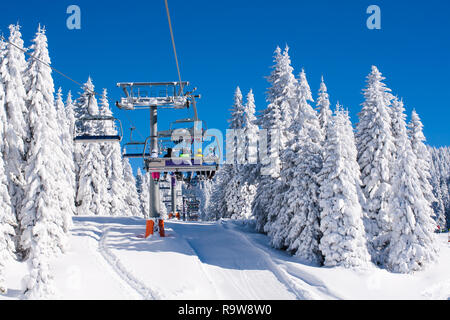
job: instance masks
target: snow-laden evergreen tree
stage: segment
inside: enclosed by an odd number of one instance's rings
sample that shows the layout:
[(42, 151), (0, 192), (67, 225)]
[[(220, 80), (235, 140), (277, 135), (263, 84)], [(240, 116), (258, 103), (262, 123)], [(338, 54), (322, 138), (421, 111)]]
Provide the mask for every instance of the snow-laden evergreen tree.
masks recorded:
[[(75, 158), (78, 167), (77, 180), (77, 192), (76, 197), (77, 211), (77, 215), (108, 215), (111, 211), (111, 204), (109, 200), (108, 183), (106, 177), (105, 158), (98, 143), (89, 143), (81, 145), (77, 144), (75, 148)], [(83, 87), (83, 92), (77, 100), (75, 104), (75, 114), (77, 119), (89, 116), (94, 116), (99, 114), (97, 100), (93, 93), (95, 88), (90, 77)], [(99, 134), (99, 125), (93, 121), (78, 121), (76, 128), (77, 135), (83, 133), (93, 135)]]
[(297, 100), (296, 102), (297, 94), (296, 92), (297, 88), (297, 81), (294, 75), (289, 54), (289, 48), (287, 44), (282, 54), (281, 50), (278, 46), (275, 51), (274, 60), (275, 64), (271, 73), (268, 80), (271, 85), (267, 93), (267, 98), (268, 102), (277, 105), (281, 115), (282, 126), (281, 147), (283, 148), (287, 142), (291, 138), (289, 135), (289, 129), (294, 118), (296, 118), (297, 108)]
[[(268, 219), (268, 215), (273, 212), (269, 209), (270, 205), (275, 202), (275, 197), (281, 192), (284, 187), (277, 184), (279, 178), (281, 167), (281, 162), (280, 157), (281, 151), (285, 149), (289, 140), (296, 134), (290, 130), (293, 119), (297, 118), (298, 108), (298, 84), (293, 73), (293, 69), (288, 52), (290, 48), (286, 47), (283, 54), (278, 46), (274, 54), (274, 64), (270, 76), (266, 78), (271, 85), (267, 92), (267, 96), (268, 106), (263, 110), (258, 119), (257, 124), (263, 131), (267, 129), (267, 155), (261, 159), (257, 167), (256, 194), (252, 206), (252, 212), (256, 220), (256, 230), (260, 232), (267, 232), (266, 226)], [(261, 149), (261, 133), (260, 135), (259, 148)]]
[(60, 87), (56, 96), (55, 106), (58, 125), (58, 129), (60, 133), (61, 148), (62, 150), (59, 169), (61, 173), (60, 182), (59, 202), (62, 212), (66, 212), (71, 215), (75, 215), (75, 192), (76, 188), (75, 177), (75, 170), (74, 149), (73, 136), (69, 119), (67, 117), (65, 107), (62, 98), (62, 91)]
[(388, 209), (393, 218), (392, 229), (390, 234), (391, 240), (387, 249), (386, 267), (393, 272), (408, 273), (423, 269), (427, 264), (435, 260), (437, 256), (437, 245), (434, 233), (434, 222), (431, 217), (433, 213), (430, 202), (426, 199), (421, 187), (420, 176), (417, 171), (418, 161), (408, 137), (404, 111), (402, 103), (396, 103), (393, 122), (397, 124), (395, 144), (397, 148), (396, 158), (394, 164), (392, 182), (392, 190), (388, 204)]
[(369, 242), (369, 251), (375, 262), (382, 263), (384, 256), (383, 251), (389, 244), (389, 237), (392, 226), (392, 220), (387, 209), (391, 190), (391, 179), (394, 150), (394, 144), (391, 127), (390, 107), (392, 98), (390, 91), (382, 81), (385, 79), (376, 67), (372, 65), (372, 70), (367, 79), (367, 85), (363, 92), (365, 100), (362, 104), (363, 108), (359, 114), (359, 122), (356, 129), (356, 138), (358, 154), (358, 161), (361, 171), (362, 190), (367, 200), (365, 211), (368, 217), (365, 221), (365, 226)]
[(206, 210), (205, 215), (203, 218), (205, 220), (217, 220), (221, 218), (226, 216), (227, 210), (227, 204), (225, 196), (226, 188), (230, 181), (233, 170), (232, 166), (227, 164), (223, 164), (216, 173), (212, 182), (211, 191), (211, 197)]
[(61, 131), (55, 106), (53, 81), (50, 68), (40, 61), (50, 64), (45, 29), (39, 27), (31, 49), (33, 50), (25, 75), (27, 94), (28, 122), (30, 137), (26, 158), (24, 197), (19, 217), (20, 223), (20, 248), (28, 262), (30, 273), (26, 281), (25, 295), (29, 298), (40, 298), (52, 293), (51, 278), (49, 272), (49, 258), (58, 253), (64, 252), (67, 246), (69, 229), (71, 224), (71, 207), (73, 203), (60, 204), (69, 197), (60, 194), (65, 192), (73, 194), (73, 189), (66, 181), (63, 165), (64, 159), (64, 151), (62, 146)]
[[(127, 215), (138, 216), (142, 216), (142, 209), (139, 195), (136, 188), (136, 180), (132, 168), (128, 159), (123, 157), (123, 174), (125, 186), (125, 207), (127, 211)], [(143, 193), (145, 188), (144, 187), (142, 193)]]
[(252, 90), (251, 89), (247, 95), (247, 101), (244, 107), (243, 124), (245, 139), (245, 144), (244, 148), (245, 154), (245, 168), (248, 178), (244, 178), (247, 180), (251, 180), (250, 177), (254, 179), (256, 172), (256, 166), (258, 158), (258, 141), (259, 129), (257, 124), (255, 98)]
[[(11, 207), (11, 201), (8, 189), (8, 180), (6, 176), (3, 155), (0, 159), (0, 293), (5, 294), (7, 293), (7, 288), (5, 281), (4, 269), (6, 264), (13, 256), (15, 249), (14, 239), (15, 235), (16, 220)], [(5, 149), (5, 130), (7, 126), (5, 107), (5, 94), (2, 81), (0, 81), (0, 155), (2, 155)], [(0, 62), (3, 58), (4, 50), (6, 45), (0, 42)]]
[[(100, 148), (105, 158), (106, 177), (108, 181), (109, 200), (110, 215), (115, 216), (120, 216), (133, 215), (128, 209), (126, 198), (127, 192), (126, 183), (124, 179), (124, 171), (120, 143), (101, 143)], [(103, 135), (114, 136), (118, 135), (117, 129), (113, 121), (108, 120), (100, 123), (101, 126), (99, 130)], [(106, 89), (104, 89), (102, 94), (100, 106), (100, 115), (106, 117), (112, 117), (112, 112), (110, 109)]]
[[(449, 198), (448, 185), (450, 182), (450, 148), (437, 148), (427, 147), (431, 156), (430, 171), (430, 181), (433, 189), (433, 193), (437, 201), (433, 205), (434, 213), (435, 211), (437, 225), (441, 227), (443, 226), (449, 229), (450, 225), (450, 207), (448, 206), (450, 203)], [(445, 165), (445, 164), (447, 164), (447, 169)]]
[(334, 119), (328, 119), (326, 130), (327, 138), (324, 143), (324, 163), (320, 175), (320, 229), (322, 233), (319, 246), (320, 250), (324, 257), (324, 266), (360, 267), (369, 265), (370, 259), (366, 243), (362, 208), (359, 201), (360, 193), (360, 173), (357, 161), (357, 154), (352, 125), (347, 112), (341, 109), (338, 104)]
[[(430, 172), (431, 156), (425, 144), (426, 139), (423, 133), (423, 125), (417, 112), (413, 109), (411, 116), (411, 120), (408, 126), (410, 131), (408, 131), (411, 143), (412, 148), (417, 158), (417, 163), (416, 170), (419, 175), (420, 183), (420, 187), (423, 193), (425, 198), (428, 202), (432, 204), (438, 201), (437, 200), (433, 193), (433, 190), (430, 182), (431, 178)], [(445, 224), (440, 224), (440, 227), (445, 228)]]
[(140, 194), (142, 193), (143, 183), (143, 177), (142, 172), (140, 168), (137, 169), (136, 180), (136, 189), (139, 195)]
[(73, 103), (71, 91), (69, 91), (66, 99), (65, 106), (66, 117), (69, 127), (69, 132), (73, 135), (75, 131), (75, 113), (74, 109), (75, 107)]
[(0, 63), (0, 74), (4, 92), (4, 107), (6, 111), (7, 119), (7, 123), (5, 123), (5, 133), (4, 137), (5, 143), (3, 152), (4, 156), (5, 172), (8, 179), (8, 186), (13, 212), (17, 217), (20, 215), (23, 196), (25, 155), (26, 151), (26, 145), (29, 140), (29, 135), (26, 116), (27, 116), (27, 109), (25, 104), (26, 98), (26, 92), (24, 82), (24, 74), (26, 66), (25, 53), (18, 48), (24, 49), (19, 25), (9, 25), (10, 32), (9, 41), (4, 50), (2, 59)]
[(317, 113), (307, 101), (313, 101), (304, 70), (300, 75), (297, 91), (298, 110), (290, 131), (297, 132), (289, 142), (289, 147), (284, 150), (282, 156), (283, 167), (281, 171), (281, 178), (279, 182), (283, 187), (278, 187), (282, 196), (279, 202), (275, 201), (270, 207), (270, 211), (265, 229), (271, 239), (271, 243), (276, 247), (285, 247), (296, 255), (306, 260), (318, 263), (322, 263), (322, 256), (319, 249), (319, 242), (321, 234), (319, 226), (318, 181), (317, 175), (322, 167), (322, 145), (323, 137)]
[(144, 172), (146, 173), (143, 175), (142, 184), (142, 191), (139, 195), (140, 204), (142, 208), (143, 216), (148, 219), (149, 215), (150, 205), (149, 201), (150, 197), (149, 190), (149, 181), (150, 177), (148, 172)]
[[(73, 139), (76, 132), (75, 127), (76, 129), (75, 122), (76, 122), (75, 115), (75, 107), (73, 102), (72, 97), (71, 91), (69, 91), (66, 100), (65, 105), (65, 109), (66, 117), (69, 128), (68, 127), (69, 132), (72, 142), (72, 152), (74, 176), (74, 185), (75, 191), (79, 190), (78, 189), (79, 173), (79, 165), (78, 167), (79, 159), (81, 154), (82, 146), (78, 144), (73, 144)], [(76, 196), (76, 192), (75, 193), (74, 196)]]
[[(227, 131), (226, 151), (227, 163), (232, 166), (231, 175), (229, 183), (226, 185), (224, 194), (226, 203), (226, 212), (223, 213), (223, 217), (231, 217), (238, 218), (241, 213), (241, 186), (242, 182), (240, 173), (245, 161), (245, 153), (244, 149), (245, 145), (245, 139), (243, 127), (244, 123), (244, 114), (245, 110), (242, 93), (239, 87), (237, 87), (234, 94), (234, 102), (231, 110), (231, 115), (229, 121), (229, 129), (234, 131)], [(227, 135), (232, 132), (231, 136)]]
[[(257, 150), (258, 129), (255, 123), (255, 103), (252, 91), (247, 94), (247, 103), (242, 106), (242, 101), (237, 100), (240, 97), (235, 97), (235, 101), (241, 102), (242, 113), (233, 112), (230, 124), (242, 126), (234, 129), (241, 129), (240, 133), (242, 136), (237, 138), (243, 142), (235, 145), (235, 152), (238, 156), (238, 160), (233, 166), (233, 175), (229, 183), (226, 188), (227, 214), (232, 218), (238, 219), (241, 218), (249, 219), (252, 215), (252, 205), (256, 190), (256, 183), (255, 178), (256, 172)], [(236, 106), (233, 110), (237, 109)]]
[(329, 96), (327, 92), (327, 88), (324, 81), (323, 76), (322, 76), (317, 102), (316, 104), (319, 112), (319, 117), (318, 115), (319, 121), (325, 138), (325, 134), (327, 126), (332, 117), (332, 112), (330, 108), (330, 105)]
[(207, 209), (209, 205), (211, 199), (212, 187), (212, 183), (210, 180), (200, 181), (200, 195), (201, 193), (200, 200), (200, 206), (199, 210), (200, 216), (202, 220), (206, 220), (204, 216), (207, 216)]

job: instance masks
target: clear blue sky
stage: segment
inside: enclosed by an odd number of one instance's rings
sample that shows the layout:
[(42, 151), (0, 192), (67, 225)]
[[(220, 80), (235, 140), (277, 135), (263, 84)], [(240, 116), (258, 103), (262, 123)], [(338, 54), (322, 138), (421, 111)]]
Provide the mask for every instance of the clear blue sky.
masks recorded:
[[(376, 65), (387, 78), (386, 83), (394, 92), (404, 99), (408, 113), (415, 108), (423, 120), (428, 143), (434, 146), (450, 145), (449, 121), (450, 111), (450, 18), (450, 2), (446, 0), (413, 1), (399, 0), (380, 1), (350, 0), (341, 1), (329, 0), (316, 1), (284, 0), (271, 1), (229, 0), (225, 1), (195, 0), (187, 1), (169, 0), (174, 30), (183, 78), (198, 87), (202, 97), (199, 103), (199, 112), (210, 128), (225, 129), (235, 87), (239, 84), (244, 94), (253, 87), (258, 110), (265, 107), (265, 94), (268, 84), (265, 78), (270, 73), (274, 48), (288, 44), (296, 75), (304, 68), (315, 97), (323, 74), (334, 106), (337, 100), (349, 109), (354, 123), (362, 101), (361, 91), (372, 64)], [(63, 0), (19, 1), (2, 3), (0, 14), (0, 28), (7, 35), (7, 24), (19, 22), (23, 27), (24, 41), (29, 45), (39, 22), (46, 26), (53, 66), (81, 82), (92, 76), (97, 89), (108, 88), (112, 103), (120, 97), (121, 91), (115, 87), (116, 82), (135, 81), (176, 81), (177, 77), (163, 0), (132, 1), (108, 1)], [(67, 30), (66, 25), (66, 9), (71, 3), (81, 7), (81, 30)], [(381, 30), (368, 30), (366, 8), (374, 3), (381, 8)], [(55, 74), (55, 83), (66, 91), (80, 92), (77, 86)], [(141, 132), (145, 132), (147, 115), (137, 112), (129, 113)], [(129, 125), (121, 110), (113, 107), (114, 112), (122, 119), (127, 134)], [(166, 111), (160, 122), (167, 122), (173, 115)], [(182, 111), (174, 117), (186, 117)]]

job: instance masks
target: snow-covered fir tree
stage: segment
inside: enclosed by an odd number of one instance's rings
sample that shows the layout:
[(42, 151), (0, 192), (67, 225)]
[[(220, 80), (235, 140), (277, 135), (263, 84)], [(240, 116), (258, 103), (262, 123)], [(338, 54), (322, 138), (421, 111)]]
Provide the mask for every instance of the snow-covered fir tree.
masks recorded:
[(33, 51), (25, 74), (27, 94), (28, 123), (30, 135), (30, 141), (27, 150), (26, 160), (24, 197), (20, 214), (20, 247), (29, 265), (30, 273), (26, 281), (25, 295), (29, 298), (35, 298), (44, 297), (52, 293), (51, 278), (49, 272), (49, 258), (55, 254), (64, 251), (67, 246), (67, 238), (70, 226), (73, 203), (64, 203), (68, 197), (60, 194), (65, 192), (73, 194), (73, 188), (64, 182), (68, 180), (62, 177), (65, 173), (62, 164), (64, 160), (64, 151), (62, 146), (61, 131), (55, 107), (54, 92), (54, 86), (50, 68), (41, 62), (50, 63), (45, 30), (39, 26), (32, 47)]
[(205, 214), (202, 218), (205, 220), (217, 220), (223, 217), (227, 210), (227, 204), (225, 194), (227, 185), (229, 184), (233, 170), (232, 166), (228, 164), (222, 164), (219, 168), (214, 177), (212, 181), (211, 192), (211, 197), (206, 210)]
[(229, 183), (226, 185), (224, 194), (226, 203), (226, 211), (222, 213), (222, 217), (232, 217), (236, 218), (240, 216), (241, 212), (241, 185), (242, 183), (240, 174), (245, 158), (245, 154), (244, 150), (245, 144), (245, 137), (243, 128), (244, 122), (244, 114), (245, 110), (241, 91), (239, 87), (237, 87), (234, 94), (234, 102), (231, 110), (231, 115), (229, 121), (229, 129), (227, 132), (227, 139), (226, 144), (227, 150), (227, 164), (232, 165), (231, 175)]
[(332, 117), (332, 112), (330, 108), (330, 103), (329, 96), (327, 90), (327, 88), (324, 81), (323, 76), (321, 78), (321, 82), (319, 90), (319, 92), (316, 104), (318, 109), (319, 114), (318, 118), (325, 138), (325, 136), (326, 128), (328, 124)]
[(278, 184), (282, 184), (281, 190), (286, 189), (280, 201), (272, 204), (265, 229), (271, 239), (271, 243), (276, 247), (285, 247), (290, 251), (306, 260), (318, 263), (322, 263), (322, 256), (319, 250), (320, 231), (319, 226), (318, 184), (317, 177), (322, 165), (322, 143), (323, 137), (317, 114), (308, 102), (312, 100), (311, 94), (304, 70), (300, 75), (297, 91), (298, 107), (294, 121), (291, 127), (291, 131), (296, 133), (289, 142), (289, 146), (283, 151), (282, 158), (283, 166), (281, 172), (281, 178)]
[[(110, 195), (108, 191), (108, 182), (106, 178), (105, 158), (101, 151), (100, 145), (96, 143), (89, 143), (85, 144), (77, 144), (75, 147), (75, 158), (78, 167), (77, 178), (77, 191), (76, 195), (77, 215), (107, 215), (111, 212), (109, 199)], [(97, 100), (94, 94), (94, 86), (90, 77), (84, 85), (82, 93), (75, 103), (75, 114), (77, 119), (81, 119), (90, 115), (94, 116), (99, 114)], [(78, 121), (76, 128), (77, 134), (87, 134), (94, 135), (99, 134), (99, 126), (93, 121)]]
[(352, 267), (367, 266), (370, 261), (370, 256), (367, 249), (363, 219), (363, 213), (359, 198), (361, 194), (360, 190), (360, 173), (357, 161), (357, 154), (352, 125), (347, 112), (341, 109), (338, 104), (334, 119), (328, 119), (326, 130), (327, 138), (324, 143), (325, 155), (323, 167), (320, 173), (320, 229), (322, 233), (319, 246), (320, 250), (324, 257), (324, 266), (337, 266)]
[[(423, 125), (417, 112), (413, 109), (411, 116), (411, 120), (408, 126), (409, 128), (408, 132), (411, 143), (412, 148), (417, 158), (417, 164), (416, 169), (419, 176), (420, 182), (420, 187), (423, 193), (425, 198), (429, 203), (434, 204), (437, 200), (433, 193), (433, 190), (430, 182), (431, 180), (430, 170), (431, 160), (431, 156), (425, 144), (426, 139), (423, 133)], [(445, 222), (441, 220), (439, 224), (441, 228), (445, 228)]]
[(140, 205), (141, 206), (144, 217), (147, 218), (149, 217), (150, 203), (149, 204), (150, 199), (149, 186), (149, 181), (150, 177), (148, 172), (147, 172), (143, 175), (142, 182), (142, 191), (139, 195)]
[(394, 140), (392, 134), (390, 108), (392, 97), (390, 91), (382, 81), (385, 79), (376, 67), (372, 65), (372, 70), (367, 79), (367, 85), (363, 92), (365, 100), (362, 104), (363, 108), (359, 114), (359, 122), (356, 128), (356, 139), (358, 154), (358, 161), (361, 171), (362, 190), (368, 203), (364, 209), (368, 216), (365, 223), (369, 244), (369, 251), (375, 262), (382, 263), (384, 258), (384, 250), (389, 244), (389, 238), (392, 225), (392, 218), (387, 210), (391, 191), (391, 179), (394, 150)]
[(435, 260), (437, 255), (437, 246), (434, 233), (435, 227), (431, 217), (433, 213), (430, 201), (427, 200), (421, 186), (420, 176), (417, 170), (419, 165), (407, 133), (403, 103), (396, 103), (393, 115), (393, 123), (398, 124), (395, 133), (395, 143), (397, 151), (393, 169), (392, 188), (387, 209), (393, 218), (392, 229), (390, 236), (391, 240), (387, 249), (386, 265), (388, 269), (394, 272), (408, 273), (422, 269), (429, 263)]
[(281, 167), (281, 162), (280, 157), (281, 151), (285, 149), (288, 142), (295, 135), (290, 130), (292, 122), (298, 111), (298, 84), (293, 73), (293, 69), (288, 52), (289, 49), (287, 45), (283, 54), (278, 46), (274, 54), (274, 64), (273, 69), (270, 75), (267, 79), (270, 84), (267, 94), (268, 106), (262, 112), (258, 118), (257, 123), (261, 130), (259, 137), (259, 148), (261, 154), (263, 134), (267, 133), (267, 154), (261, 158), (257, 168), (257, 172), (256, 183), (257, 187), (255, 197), (252, 206), (252, 212), (256, 220), (256, 230), (263, 232), (267, 232), (266, 227), (268, 216), (272, 212), (269, 208), (272, 203), (276, 202), (275, 197), (280, 197), (280, 193), (284, 192), (283, 187), (277, 184), (279, 178)]
[(450, 197), (448, 184), (450, 184), (450, 148), (446, 147), (436, 148), (428, 147), (429, 152), (431, 155), (430, 171), (431, 175), (430, 181), (433, 189), (433, 193), (437, 201), (433, 204), (433, 208), (436, 215), (437, 224), (441, 227), (444, 226), (450, 229)]
[[(14, 239), (15, 235), (16, 220), (11, 207), (11, 201), (8, 189), (8, 180), (5, 173), (5, 166), (3, 158), (5, 147), (5, 131), (7, 124), (5, 106), (5, 94), (2, 81), (0, 79), (0, 155), (2, 155), (0, 158), (0, 293), (5, 294), (7, 293), (7, 286), (6, 288), (4, 269), (6, 264), (13, 257), (15, 249)], [(0, 40), (0, 62), (3, 58), (4, 50), (6, 46)]]
[[(140, 199), (140, 197), (136, 188), (136, 180), (132, 168), (128, 159), (123, 157), (123, 171), (125, 195), (124, 199), (125, 201), (125, 207), (128, 213), (126, 215), (138, 216), (142, 216), (142, 209)], [(141, 194), (144, 192), (143, 190)]]
[[(9, 41), (4, 50), (0, 64), (0, 74), (4, 92), (4, 106), (8, 120), (5, 124), (5, 143), (3, 152), (5, 165), (5, 172), (8, 179), (8, 187), (11, 198), (12, 208), (17, 218), (20, 215), (23, 196), (25, 155), (27, 144), (29, 140), (29, 135), (26, 116), (28, 111), (25, 104), (26, 98), (26, 92), (24, 82), (24, 74), (26, 66), (26, 62), (24, 52), (20, 50), (24, 48), (19, 25), (9, 25), (10, 32)], [(20, 220), (18, 224), (20, 227)]]
[[(252, 204), (256, 193), (255, 176), (256, 172), (257, 150), (258, 129), (255, 123), (255, 103), (252, 91), (247, 94), (247, 103), (242, 105), (241, 95), (235, 96), (235, 106), (234, 110), (238, 108), (242, 108), (242, 113), (233, 112), (230, 122), (233, 125), (240, 125), (241, 127), (232, 129), (240, 129), (241, 136), (237, 139), (243, 142), (235, 145), (235, 152), (238, 156), (237, 162), (233, 166), (233, 175), (226, 189), (227, 215), (235, 219), (242, 218), (249, 219), (252, 215)], [(240, 95), (240, 90), (235, 92)]]
[(55, 105), (59, 132), (62, 152), (60, 159), (59, 158), (60, 165), (59, 169), (61, 173), (60, 183), (59, 202), (62, 211), (66, 212), (70, 215), (75, 215), (75, 192), (76, 188), (75, 177), (75, 170), (74, 151), (73, 134), (71, 130), (70, 122), (67, 116), (63, 100), (62, 99), (62, 91), (60, 87), (56, 96)]
[[(105, 158), (105, 171), (108, 182), (109, 201), (110, 215), (115, 216), (121, 216), (132, 215), (128, 209), (126, 200), (127, 194), (126, 182), (124, 179), (124, 171), (120, 143), (101, 143), (100, 149)], [(117, 136), (118, 133), (113, 120), (105, 120), (100, 123), (101, 127), (100, 130), (101, 134), (109, 136)], [(110, 109), (106, 89), (104, 89), (102, 95), (100, 105), (100, 115), (106, 117), (112, 117), (112, 112)]]
[[(294, 75), (289, 54), (289, 48), (287, 45), (282, 53), (279, 47), (276, 48), (274, 56), (274, 63), (273, 69), (270, 75), (267, 79), (271, 85), (268, 90), (267, 95), (267, 101), (271, 104), (275, 104), (281, 116), (280, 121), (281, 138), (280, 139), (282, 150), (286, 145), (286, 144), (291, 138), (289, 129), (291, 126), (293, 119), (296, 118), (297, 108), (297, 81)], [(262, 122), (267, 122), (265, 118)], [(268, 116), (271, 116), (269, 112)], [(263, 117), (265, 117), (265, 112)]]

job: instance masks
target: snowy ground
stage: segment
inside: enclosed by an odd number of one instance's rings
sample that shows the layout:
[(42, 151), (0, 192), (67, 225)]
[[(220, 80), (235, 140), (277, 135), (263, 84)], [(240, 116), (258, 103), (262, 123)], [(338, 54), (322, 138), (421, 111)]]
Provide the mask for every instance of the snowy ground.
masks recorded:
[[(303, 263), (299, 259), (269, 247), (267, 237), (253, 232), (248, 228), (236, 221), (222, 221), (214, 223), (198, 222), (166, 221), (166, 238), (154, 237), (147, 239), (140, 238), (144, 231), (145, 220), (136, 218), (89, 217), (75, 217), (69, 252), (52, 262), (52, 266), (57, 292), (55, 298), (64, 299), (450, 299), (450, 245), (447, 241), (447, 234), (439, 235), (441, 249), (439, 262), (422, 272), (411, 275), (393, 274), (375, 267), (362, 271), (348, 270), (341, 268), (321, 268)], [(6, 271), (9, 289), (8, 294), (0, 299), (18, 299), (21, 291), (21, 280), (26, 271), (26, 264), (11, 262)]]

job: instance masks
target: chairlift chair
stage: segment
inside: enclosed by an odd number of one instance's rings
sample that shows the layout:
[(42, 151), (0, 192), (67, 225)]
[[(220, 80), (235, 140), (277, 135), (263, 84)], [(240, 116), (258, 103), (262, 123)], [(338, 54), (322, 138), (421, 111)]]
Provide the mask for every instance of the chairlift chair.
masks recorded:
[(100, 121), (101, 122), (107, 121), (111, 121), (117, 124), (115, 128), (119, 128), (118, 134), (116, 135), (93, 134), (85, 133), (75, 133), (73, 139), (75, 143), (110, 143), (121, 142), (123, 135), (122, 125), (120, 120), (114, 117), (110, 116), (104, 116), (98, 115), (96, 116), (87, 116), (76, 120), (76, 123), (84, 123)]

